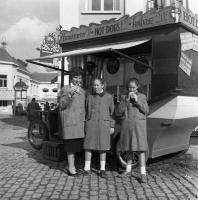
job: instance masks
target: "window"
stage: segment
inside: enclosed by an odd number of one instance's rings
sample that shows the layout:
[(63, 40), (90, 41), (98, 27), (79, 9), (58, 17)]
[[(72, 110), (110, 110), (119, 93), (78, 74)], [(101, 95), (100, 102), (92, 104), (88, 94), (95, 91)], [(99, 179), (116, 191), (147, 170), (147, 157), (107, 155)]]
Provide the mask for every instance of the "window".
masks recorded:
[(0, 75), (0, 87), (7, 87), (7, 75)]
[(120, 0), (86, 0), (86, 11), (111, 11), (109, 12), (114, 11), (120, 11)]
[(148, 10), (155, 8), (159, 8), (158, 9), (165, 7), (165, 0), (148, 0), (147, 4)]
[(53, 88), (52, 90), (55, 94), (56, 92), (57, 94), (58, 90), (57, 88)]
[(50, 90), (47, 88), (43, 88), (43, 90), (42, 91), (46, 93)]
[(7, 105), (7, 101), (0, 101), (0, 106), (2, 107), (6, 107)]

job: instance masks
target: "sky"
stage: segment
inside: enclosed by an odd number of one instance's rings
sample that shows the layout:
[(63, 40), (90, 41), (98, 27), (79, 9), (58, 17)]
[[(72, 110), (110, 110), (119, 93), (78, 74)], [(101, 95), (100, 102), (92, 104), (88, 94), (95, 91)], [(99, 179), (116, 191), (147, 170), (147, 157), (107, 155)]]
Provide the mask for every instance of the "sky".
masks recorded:
[[(36, 50), (42, 43), (45, 35), (49, 33), (55, 32), (55, 31), (59, 24), (59, 0), (0, 0), (0, 42), (5, 41), (7, 42), (7, 50), (11, 56), (24, 60), (30, 58), (39, 57), (39, 51)], [(44, 71), (44, 68), (35, 66), (30, 68), (31, 71), (37, 71), (38, 69)]]

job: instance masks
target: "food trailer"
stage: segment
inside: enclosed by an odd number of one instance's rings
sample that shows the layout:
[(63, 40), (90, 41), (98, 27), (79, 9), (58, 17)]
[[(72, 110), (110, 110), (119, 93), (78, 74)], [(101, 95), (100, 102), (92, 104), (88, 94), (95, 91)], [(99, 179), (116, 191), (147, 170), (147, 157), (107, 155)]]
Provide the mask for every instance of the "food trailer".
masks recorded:
[[(59, 37), (59, 43), (62, 49), (62, 53), (40, 58), (26, 60), (31, 63), (52, 68), (41, 62), (48, 58), (62, 58), (62, 65), (60, 69), (55, 69), (62, 72), (61, 86), (64, 82), (63, 78), (65, 73), (70, 74), (64, 68), (65, 56), (69, 63), (69, 69), (76, 66), (80, 66), (85, 70), (84, 79), (84, 84), (85, 88), (89, 88), (92, 78), (97, 77), (101, 77), (105, 80), (107, 87), (107, 91), (113, 95), (115, 99), (115, 103), (119, 103), (120, 96), (126, 92), (125, 87), (128, 78), (137, 77), (142, 85), (141, 89), (147, 97), (149, 103), (150, 111), (147, 122), (149, 150), (148, 154), (148, 158), (153, 158), (167, 154), (184, 151), (188, 150), (190, 137), (193, 131), (198, 124), (198, 22), (198, 18), (190, 11), (181, 6), (179, 7), (170, 6), (160, 9), (153, 9), (145, 13), (139, 12), (132, 16), (126, 15), (119, 19), (103, 20), (100, 24), (92, 23), (87, 26), (82, 25), (77, 28), (71, 28), (71, 31), (61, 30)], [(124, 164), (124, 159), (121, 152), (117, 151), (120, 159)], [(119, 134), (119, 118), (116, 125), (116, 134)]]

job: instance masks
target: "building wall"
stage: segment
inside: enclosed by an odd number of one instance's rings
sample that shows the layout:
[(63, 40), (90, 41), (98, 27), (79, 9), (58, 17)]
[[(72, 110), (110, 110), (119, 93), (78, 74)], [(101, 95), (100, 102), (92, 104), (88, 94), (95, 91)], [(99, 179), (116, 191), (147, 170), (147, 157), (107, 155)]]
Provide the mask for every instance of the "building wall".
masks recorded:
[(74, 0), (70, 1), (60, 0), (60, 23), (63, 28), (63, 29), (68, 30), (73, 27), (78, 27), (81, 25), (88, 25), (93, 22), (95, 23), (99, 23), (103, 20), (107, 20), (113, 18), (119, 18), (127, 14), (132, 15), (140, 11), (146, 12), (146, 0), (120, 0), (120, 10), (111, 12), (111, 11), (100, 12), (96, 12), (92, 11), (92, 12), (87, 11), (87, 1), (89, 0)]
[[(57, 88), (58, 85), (55, 83), (56, 84), (46, 83), (40, 83), (39, 85), (38, 92), (38, 96), (39, 96), (38, 100), (49, 99), (50, 102), (50, 99), (57, 99), (57, 92), (55, 92), (51, 91), (55, 88)], [(43, 89), (46, 88), (48, 89), (48, 92), (43, 92)]]
[[(90, 12), (86, 10), (88, 0), (75, 0), (69, 1), (63, 0), (59, 0), (60, 2), (59, 7), (60, 5), (60, 23), (64, 30), (70, 30), (70, 28), (74, 27), (78, 27), (81, 25), (88, 25), (93, 22), (95, 23), (99, 23), (103, 20), (107, 20), (113, 18), (119, 18), (125, 15), (132, 15), (140, 11), (145, 12), (148, 8), (148, 3), (153, 1), (151, 0), (120, 0), (120, 11), (118, 12)], [(189, 10), (190, 8), (194, 13), (198, 13), (197, 0), (183, 0), (183, 5), (186, 9), (188, 3)], [(179, 0), (165, 0), (165, 6), (171, 6), (169, 5), (174, 4), (178, 5)], [(161, 2), (161, 0), (157, 1)]]
[[(3, 97), (7, 95), (6, 94), (7, 90), (12, 98), (13, 99), (14, 99), (14, 95), (13, 82), (13, 64), (4, 62), (0, 62), (0, 74), (3, 75), (7, 75), (7, 87), (1, 87), (0, 90), (1, 96), (0, 94), (1, 98), (0, 96), (0, 101), (4, 101)], [(12, 110), (13, 100), (4, 100), (7, 101), (7, 106), (0, 106), (0, 113), (3, 114), (12, 114)]]

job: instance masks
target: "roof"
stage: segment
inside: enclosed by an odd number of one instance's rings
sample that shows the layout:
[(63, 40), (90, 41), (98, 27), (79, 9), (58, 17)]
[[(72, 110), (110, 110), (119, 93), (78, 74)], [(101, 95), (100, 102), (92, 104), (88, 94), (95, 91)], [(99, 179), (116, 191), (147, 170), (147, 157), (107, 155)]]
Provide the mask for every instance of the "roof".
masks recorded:
[(52, 78), (53, 80), (57, 75), (57, 73), (33, 73), (32, 75), (31, 73), (31, 78), (36, 80), (40, 82), (51, 82)]
[(4, 47), (0, 47), (0, 61), (9, 62), (13, 63), (19, 67), (19, 68), (17, 69), (22, 70), (26, 72), (30, 73), (27, 69), (27, 65), (28, 65), (27, 63), (19, 59), (16, 59), (10, 55)]
[(0, 48), (0, 61), (10, 62), (14, 62), (14, 61), (13, 57), (9, 54), (5, 48), (1, 47)]

